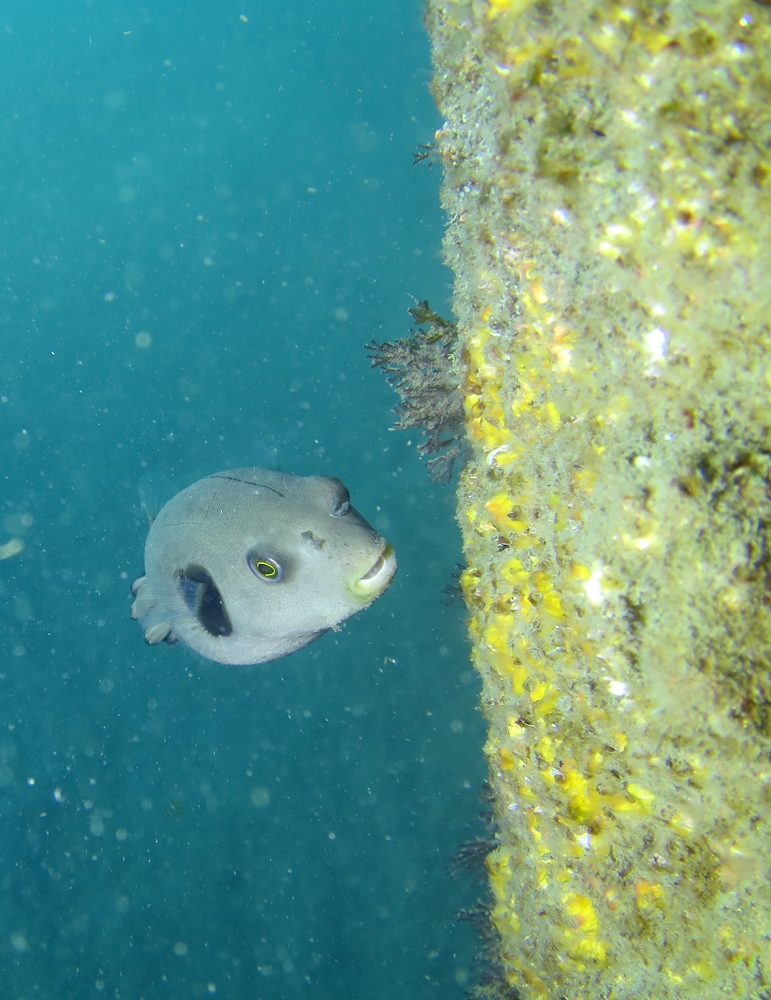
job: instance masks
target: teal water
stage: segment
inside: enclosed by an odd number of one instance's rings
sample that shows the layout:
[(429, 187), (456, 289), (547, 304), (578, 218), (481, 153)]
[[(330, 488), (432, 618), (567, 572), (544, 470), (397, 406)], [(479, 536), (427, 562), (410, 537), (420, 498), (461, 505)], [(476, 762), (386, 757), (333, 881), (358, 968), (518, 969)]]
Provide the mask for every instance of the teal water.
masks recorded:
[[(453, 917), (476, 893), (445, 874), (457, 845), (476, 834), (483, 737), (460, 605), (439, 600), (460, 557), (453, 491), (430, 483), (406, 434), (388, 432), (393, 393), (367, 360), (363, 343), (405, 335), (415, 297), (449, 313), (450, 279), (440, 260), (439, 173), (410, 159), (440, 124), (429, 93), (429, 50), (416, 0), (387, 0), (375, 5), (331, 1), (136, 3), (77, 2), (0, 5), (0, 543), (22, 537), (25, 550), (0, 562), (0, 994), (13, 1000), (88, 998), (410, 998), (463, 996), (475, 941)], [(207, 663), (182, 648), (147, 648), (130, 616), (129, 582), (140, 573), (147, 523), (137, 490), (186, 485), (207, 473), (252, 463), (341, 477), (359, 510), (394, 543), (401, 568), (389, 593), (342, 629), (287, 659), (244, 671)]]

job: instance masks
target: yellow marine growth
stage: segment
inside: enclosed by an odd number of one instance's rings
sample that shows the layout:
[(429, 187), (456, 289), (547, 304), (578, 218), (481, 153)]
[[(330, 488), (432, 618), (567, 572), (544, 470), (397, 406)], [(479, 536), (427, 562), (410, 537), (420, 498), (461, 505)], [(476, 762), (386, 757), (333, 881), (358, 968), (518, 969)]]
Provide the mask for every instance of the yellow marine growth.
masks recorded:
[(459, 513), (468, 564), (462, 578), (489, 729), (487, 748), (500, 840), (487, 859), (502, 973), (499, 995), (576, 1000), (649, 997), (655, 1000), (760, 1000), (771, 996), (771, 406), (771, 4), (757, 1), (429, 0), (437, 101), (446, 123), (436, 137), (446, 173), (442, 196), (449, 215), (446, 256), (454, 269), (467, 434), (474, 450), (459, 485)]

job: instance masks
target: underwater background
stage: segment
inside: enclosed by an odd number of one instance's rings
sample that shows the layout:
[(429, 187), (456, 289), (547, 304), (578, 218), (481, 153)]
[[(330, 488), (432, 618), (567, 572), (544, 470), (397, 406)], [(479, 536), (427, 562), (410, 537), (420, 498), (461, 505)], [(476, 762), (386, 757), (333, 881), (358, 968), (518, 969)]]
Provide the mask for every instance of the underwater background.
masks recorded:
[[(447, 877), (447, 865), (460, 843), (478, 834), (483, 732), (467, 650), (462, 604), (441, 602), (460, 557), (452, 488), (430, 483), (409, 434), (388, 432), (395, 395), (366, 359), (365, 342), (405, 336), (418, 297), (449, 315), (450, 275), (442, 265), (438, 170), (411, 161), (440, 123), (428, 90), (429, 56), (418, 0), (361, 5), (339, 0), (139, 5), (88, 0), (82, 3), (5, 5), (0, 20), (0, 546), (16, 538), (0, 563), (0, 987), (4, 998), (320, 998), (463, 997), (476, 940), (454, 917), (480, 890)], [(342, 477), (361, 513), (395, 545), (400, 568), (393, 586), (371, 609), (287, 659), (246, 670), (210, 664), (182, 648), (148, 648), (130, 615), (130, 581), (141, 572), (148, 506), (210, 472), (252, 464)]]

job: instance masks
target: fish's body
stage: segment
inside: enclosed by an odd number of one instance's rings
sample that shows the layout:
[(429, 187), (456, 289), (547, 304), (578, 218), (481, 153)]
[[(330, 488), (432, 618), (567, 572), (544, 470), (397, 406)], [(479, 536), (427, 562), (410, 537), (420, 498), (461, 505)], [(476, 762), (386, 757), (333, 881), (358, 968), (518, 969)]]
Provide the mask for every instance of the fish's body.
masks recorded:
[(397, 567), (392, 547), (349, 504), (348, 492), (340, 481), (322, 476), (300, 477), (258, 467), (220, 472), (196, 482), (169, 500), (151, 526), (145, 546), (145, 575), (134, 581), (132, 617), (140, 622), (148, 644), (183, 642), (205, 657), (226, 664), (254, 664), (279, 658), (304, 646), (371, 603), (389, 586)]

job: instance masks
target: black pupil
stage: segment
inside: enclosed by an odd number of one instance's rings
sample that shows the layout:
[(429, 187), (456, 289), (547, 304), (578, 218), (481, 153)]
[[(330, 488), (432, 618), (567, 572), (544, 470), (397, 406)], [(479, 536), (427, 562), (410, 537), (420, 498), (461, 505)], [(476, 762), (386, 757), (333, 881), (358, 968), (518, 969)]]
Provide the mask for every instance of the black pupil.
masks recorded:
[(276, 568), (271, 564), (263, 561), (259, 561), (257, 565), (258, 570), (260, 574), (266, 577), (271, 577), (275, 576), (276, 572)]

